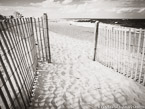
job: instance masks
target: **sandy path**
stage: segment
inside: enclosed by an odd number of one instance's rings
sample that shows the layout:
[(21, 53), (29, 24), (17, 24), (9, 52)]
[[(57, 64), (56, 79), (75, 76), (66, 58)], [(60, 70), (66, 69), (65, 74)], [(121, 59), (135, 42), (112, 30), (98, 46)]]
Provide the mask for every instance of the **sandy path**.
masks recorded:
[(63, 35), (77, 39), (82, 40), (91, 41), (89, 42), (94, 42), (94, 28), (88, 27), (84, 27), (80, 26), (70, 25), (70, 23), (68, 22), (60, 22), (56, 23), (52, 22), (49, 22), (49, 27), (50, 31)]
[[(50, 32), (50, 39), (52, 50), (51, 48), (52, 54), (52, 65), (45, 62), (39, 64), (39, 70), (38, 81), (35, 86), (34, 93), (32, 100), (31, 107), (30, 109), (101, 109), (105, 108), (100, 106), (111, 106), (110, 109), (115, 107), (120, 108), (124, 106), (138, 106), (138, 109), (141, 109), (141, 106), (145, 106), (145, 88), (129, 79), (98, 63), (92, 61), (93, 43), (87, 41), (83, 41), (75, 39), (54, 33)], [(105, 109), (109, 109), (108, 107)], [(129, 109), (128, 107), (125, 109)]]

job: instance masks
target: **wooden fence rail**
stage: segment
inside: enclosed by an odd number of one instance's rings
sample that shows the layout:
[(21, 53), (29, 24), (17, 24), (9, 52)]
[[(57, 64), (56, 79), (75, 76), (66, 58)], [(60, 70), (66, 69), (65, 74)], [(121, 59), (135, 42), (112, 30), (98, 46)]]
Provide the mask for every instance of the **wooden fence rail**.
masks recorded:
[(0, 100), (0, 108), (5, 109), (24, 109), (28, 107), (32, 93), (33, 83), (35, 79), (36, 73), (37, 62), (40, 60), (51, 62), (50, 49), (49, 42), (48, 23), (47, 19), (48, 19), (46, 14), (43, 16), (40, 21), (40, 19), (36, 20), (35, 18), (29, 18), (13, 19), (6, 22), (0, 22), (0, 74), (0, 95), (1, 93)]
[(96, 22), (95, 37), (96, 37), (94, 54), (94, 61), (95, 59), (104, 65), (111, 68), (120, 73), (137, 81), (143, 85), (145, 86), (145, 30), (143, 29), (138, 29), (126, 27), (124, 27), (112, 25)]

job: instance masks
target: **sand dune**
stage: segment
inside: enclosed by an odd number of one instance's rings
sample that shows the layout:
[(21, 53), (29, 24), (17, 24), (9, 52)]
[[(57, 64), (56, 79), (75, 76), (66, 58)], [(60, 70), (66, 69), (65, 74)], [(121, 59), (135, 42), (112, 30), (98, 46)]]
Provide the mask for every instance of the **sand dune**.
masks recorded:
[(50, 32), (50, 37), (52, 56), (52, 61), (51, 65), (46, 62), (39, 62), (39, 73), (37, 81), (38, 81), (34, 89), (34, 94), (31, 105), (30, 109), (97, 109), (106, 108), (102, 106), (109, 106), (105, 109), (114, 108), (121, 109), (121, 108), (125, 109), (125, 106), (127, 106), (127, 109), (134, 107), (136, 109), (141, 109), (145, 108), (145, 88), (132, 80), (125, 77), (104, 66), (97, 62), (92, 61), (93, 57), (93, 48), (94, 44), (92, 42), (85, 40), (78, 40), (77, 38), (73, 38), (62, 35), (56, 33)]

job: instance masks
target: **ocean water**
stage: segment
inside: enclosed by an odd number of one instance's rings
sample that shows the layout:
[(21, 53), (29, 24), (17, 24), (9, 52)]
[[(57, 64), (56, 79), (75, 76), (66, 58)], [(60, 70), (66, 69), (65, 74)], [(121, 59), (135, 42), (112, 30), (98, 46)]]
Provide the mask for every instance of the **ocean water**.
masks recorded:
[(145, 19), (98, 19), (84, 18), (66, 18), (67, 21), (79, 22), (84, 23), (93, 23), (97, 21), (109, 24), (119, 25), (127, 27), (140, 28), (141, 28), (145, 29)]

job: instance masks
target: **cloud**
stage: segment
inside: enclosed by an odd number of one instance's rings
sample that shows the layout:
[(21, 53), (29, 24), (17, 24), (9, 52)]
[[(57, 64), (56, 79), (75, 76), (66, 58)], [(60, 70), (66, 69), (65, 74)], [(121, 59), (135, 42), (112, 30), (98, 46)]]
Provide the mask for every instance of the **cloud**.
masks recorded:
[(0, 13), (3, 15), (10, 16), (8, 15), (13, 15), (14, 12), (17, 11), (19, 12), (26, 17), (34, 17), (32, 16), (37, 17), (43, 16), (42, 15), (43, 13), (48, 12), (50, 12), (46, 10), (48, 9), (45, 9), (37, 7), (38, 8), (34, 7), (30, 7), (16, 6), (17, 7), (9, 6), (0, 6)]
[[(135, 17), (139, 17), (141, 16), (136, 16), (136, 14), (138, 15), (142, 14), (142, 17), (145, 17), (145, 6), (143, 7), (139, 7), (140, 5), (139, 2), (137, 2), (136, 1), (136, 5), (134, 5), (135, 3), (136, 0), (132, 0), (133, 1), (134, 1), (133, 5), (131, 4), (128, 7), (124, 4), (129, 2), (131, 3), (131, 0), (82, 0), (80, 1), (81, 2), (77, 1), (77, 4), (75, 0), (65, 0), (61, 2), (60, 1), (52, 0), (44, 0), (46, 1), (35, 3), (30, 3), (30, 6), (25, 7), (21, 6), (9, 7), (3, 6), (0, 10), (0, 14), (1, 12), (3, 13), (7, 11), (11, 12), (15, 10), (19, 10), (24, 13), (24, 16), (35, 16), (42, 15), (44, 12), (48, 14), (50, 18), (55, 18), (74, 17), (84, 17), (107, 18), (107, 17), (112, 18), (131, 17), (127, 14), (130, 13)], [(137, 5), (137, 3), (138, 3), (139, 5)], [(3, 11), (4, 10), (6, 11)]]
[(137, 12), (141, 13), (145, 13), (145, 8), (142, 8)]
[(58, 7), (60, 6), (59, 0), (58, 2), (54, 2), (54, 0), (45, 0), (45, 1), (38, 3), (30, 3), (31, 6), (34, 6), (44, 8), (48, 8), (55, 7), (53, 8)]
[(113, 9), (117, 12), (116, 13), (120, 14), (121, 13), (143, 13), (144, 12), (145, 14), (145, 8), (122, 8), (118, 9)]
[(65, 0), (61, 3), (64, 4), (68, 4), (73, 2), (73, 0)]

